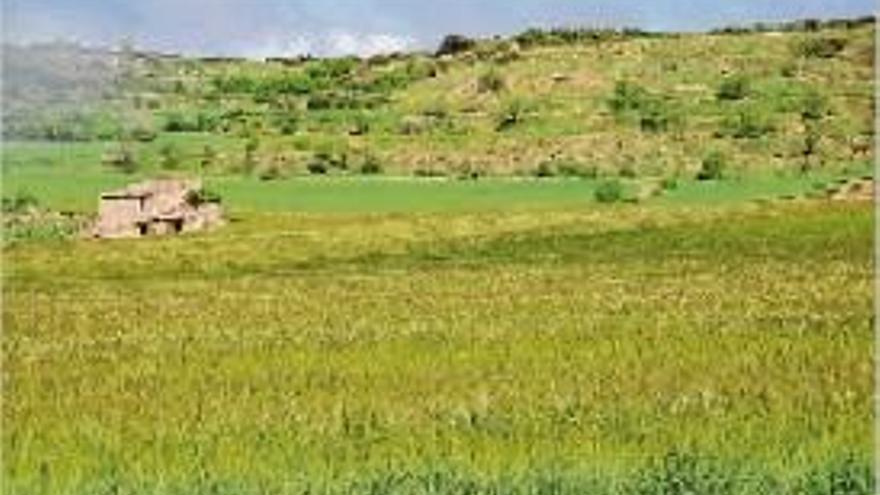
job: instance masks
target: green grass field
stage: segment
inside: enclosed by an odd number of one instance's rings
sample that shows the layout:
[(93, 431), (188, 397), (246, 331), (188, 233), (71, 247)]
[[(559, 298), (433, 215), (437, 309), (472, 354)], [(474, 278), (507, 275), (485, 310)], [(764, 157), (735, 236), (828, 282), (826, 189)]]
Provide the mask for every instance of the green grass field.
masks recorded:
[[(417, 212), (457, 212), (512, 209), (546, 209), (590, 206), (595, 203), (595, 189), (604, 179), (544, 178), (509, 178), (491, 177), (472, 180), (451, 178), (377, 177), (296, 177), (284, 180), (268, 181), (233, 175), (207, 175), (205, 179), (206, 186), (220, 194), (233, 213), (274, 212), (346, 213)], [(36, 197), (44, 207), (59, 210), (92, 213), (96, 210), (100, 193), (155, 174), (151, 172), (128, 176), (100, 166), (100, 157), (104, 150), (114, 145), (107, 143), (7, 143), (3, 150), (4, 166), (3, 187), (5, 196), (27, 193)], [(857, 162), (842, 170), (820, 170), (807, 174), (756, 172), (736, 175), (727, 180), (703, 182), (687, 178), (680, 180), (675, 188), (648, 202), (660, 205), (706, 205), (729, 204), (806, 194), (840, 177), (856, 177), (873, 173), (869, 163)], [(641, 179), (623, 180), (630, 192), (640, 189)]]
[(4, 480), (6, 493), (805, 493), (872, 493), (872, 207), (816, 203), (802, 205), (656, 208), (641, 206), (434, 214), (247, 214), (221, 232), (191, 237), (115, 242), (52, 242), (8, 247), (4, 273)]
[[(19, 495), (866, 495), (874, 493), (873, 420), (873, 203), (817, 199), (830, 183), (874, 174), (874, 21), (865, 19), (727, 35), (584, 31), (542, 32), (513, 40), (487, 39), (456, 55), (266, 62), (154, 56), (116, 59), (130, 77), (122, 94), (91, 116), (35, 109), (9, 120), (3, 145), (2, 464), (0, 492)], [(199, 177), (222, 198), (231, 222), (216, 231), (175, 237), (109, 241), (76, 239), (76, 230), (96, 211), (99, 193), (159, 175)], [(42, 77), (52, 73), (25, 50), (19, 56)], [(40, 93), (18, 88), (38, 102)]]

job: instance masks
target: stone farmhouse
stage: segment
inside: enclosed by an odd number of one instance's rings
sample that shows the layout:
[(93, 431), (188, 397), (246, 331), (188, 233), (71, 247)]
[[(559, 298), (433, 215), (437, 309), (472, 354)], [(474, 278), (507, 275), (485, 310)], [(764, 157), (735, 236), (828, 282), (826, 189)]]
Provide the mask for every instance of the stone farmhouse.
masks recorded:
[(200, 181), (193, 181), (170, 179), (159, 179), (131, 185), (121, 190), (103, 193), (100, 198), (98, 218), (91, 230), (90, 236), (100, 238), (132, 238), (148, 236), (169, 235), (209, 229), (224, 224), (222, 208), (218, 200), (205, 197)]

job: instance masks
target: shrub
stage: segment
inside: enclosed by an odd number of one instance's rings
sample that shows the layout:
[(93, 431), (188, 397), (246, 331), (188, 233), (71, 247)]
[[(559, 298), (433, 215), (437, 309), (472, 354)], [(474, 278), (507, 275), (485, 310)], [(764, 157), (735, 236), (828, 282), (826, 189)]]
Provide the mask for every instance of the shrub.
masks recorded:
[(658, 99), (649, 99), (643, 104), (640, 112), (639, 123), (641, 130), (647, 132), (663, 132), (668, 129), (671, 121), (670, 111), (664, 102)]
[(437, 56), (450, 55), (454, 55), (468, 51), (472, 49), (476, 46), (476, 41), (465, 36), (454, 34), (450, 34), (443, 39), (436, 53)]
[(350, 126), (348, 131), (349, 135), (356, 136), (360, 136), (365, 135), (369, 133), (371, 129), (371, 123), (369, 117), (365, 114), (359, 113), (352, 118), (351, 126)]
[(613, 179), (609, 179), (600, 183), (594, 193), (594, 196), (597, 202), (602, 203), (615, 203), (621, 201), (623, 198), (623, 185), (619, 180)]
[(291, 135), (296, 133), (299, 127), (299, 119), (297, 115), (289, 113), (284, 113), (276, 116), (274, 119), (274, 125), (282, 135)]
[(186, 202), (192, 206), (198, 206), (207, 203), (222, 203), (222, 198), (220, 194), (213, 190), (206, 188), (195, 190), (191, 190), (187, 193)]
[(157, 134), (155, 130), (149, 127), (141, 125), (138, 125), (130, 131), (130, 135), (131, 139), (141, 142), (152, 142), (157, 138)]
[(527, 110), (527, 105), (525, 101), (519, 98), (512, 98), (505, 103), (501, 111), (496, 118), (496, 131), (503, 132), (522, 122), (524, 115)]
[(424, 178), (434, 178), (445, 177), (447, 176), (447, 172), (443, 170), (430, 168), (418, 168), (413, 171), (414, 176)]
[(329, 169), (328, 165), (324, 162), (317, 160), (313, 160), (307, 165), (307, 169), (311, 175), (325, 175), (328, 173)]
[(666, 177), (661, 180), (660, 185), (661, 189), (665, 191), (672, 191), (677, 189), (679, 185), (678, 179), (675, 177)]
[(259, 172), (258, 178), (262, 181), (272, 181), (281, 179), (284, 175), (282, 170), (280, 166), (274, 163), (264, 168), (264, 169)]
[(176, 170), (180, 168), (181, 162), (180, 154), (176, 146), (170, 142), (162, 146), (159, 150), (159, 161), (160, 167), (164, 170)]
[(348, 169), (348, 153), (342, 152), (337, 155), (328, 147), (315, 152), (311, 160), (307, 166), (307, 170), (314, 175), (323, 175), (328, 174), (333, 168), (344, 171)]
[(620, 167), (619, 172), (619, 176), (623, 178), (627, 178), (632, 179), (637, 178), (638, 173), (635, 167), (632, 163), (625, 163)]
[(211, 167), (214, 163), (218, 155), (215, 149), (210, 145), (206, 144), (202, 150), (200, 161), (199, 163), (201, 168), (203, 169)]
[(669, 105), (659, 96), (652, 95), (642, 87), (625, 81), (619, 81), (616, 85), (612, 95), (608, 100), (608, 105), (612, 113), (619, 119), (632, 115), (636, 117), (641, 130), (648, 132), (665, 132), (675, 120)]
[(502, 75), (494, 68), (493, 68), (478, 77), (477, 88), (478, 92), (483, 93), (489, 92), (494, 93), (500, 92), (506, 87), (506, 83)]
[(456, 175), (459, 180), (477, 180), (481, 178), (484, 174), (484, 172), (478, 168), (473, 167), (470, 163), (464, 163), (456, 167)]
[(642, 108), (648, 94), (646, 90), (639, 85), (625, 81), (618, 81), (615, 85), (613, 95), (608, 99), (608, 104), (612, 112), (616, 115), (620, 115), (627, 112), (636, 111)]
[(827, 111), (827, 99), (818, 91), (811, 89), (804, 96), (801, 103), (801, 116), (803, 121), (817, 120), (821, 120), (825, 115)]
[(187, 116), (180, 112), (173, 112), (165, 114), (164, 121), (163, 130), (170, 133), (187, 132), (193, 132), (198, 130), (197, 124), (191, 120), (187, 118)]
[(572, 160), (558, 160), (555, 165), (558, 174), (565, 177), (588, 178), (595, 178), (598, 174), (598, 170), (596, 166), (587, 166)]
[(400, 122), (398, 132), (403, 135), (417, 135), (426, 132), (430, 127), (427, 120), (416, 116), (407, 116), (402, 118)]
[(844, 50), (848, 43), (847, 39), (835, 37), (810, 37), (799, 42), (795, 47), (796, 55), (806, 58), (832, 58)]
[(383, 169), (377, 157), (371, 153), (367, 153), (363, 158), (363, 162), (360, 167), (360, 173), (364, 175), (378, 175), (383, 173)]
[(35, 196), (28, 192), (23, 192), (21, 191), (10, 197), (3, 196), (2, 201), (2, 211), (5, 213), (23, 213), (35, 209), (39, 207), (39, 201)]
[(729, 77), (723, 80), (716, 93), (717, 100), (741, 100), (747, 97), (750, 91), (749, 82), (745, 76), (737, 76)]
[(557, 173), (553, 163), (548, 161), (545, 161), (540, 163), (534, 172), (534, 176), (538, 178), (546, 178), (555, 177)]
[(735, 115), (727, 118), (722, 123), (722, 127), (718, 134), (720, 136), (728, 136), (737, 139), (752, 139), (759, 138), (774, 131), (775, 127), (770, 119), (766, 114), (753, 109), (740, 109)]
[(708, 153), (703, 159), (701, 164), (701, 168), (696, 177), (699, 181), (720, 180), (723, 178), (726, 167), (726, 160), (723, 154), (719, 151), (715, 150)]
[(249, 138), (245, 144), (244, 167), (244, 172), (248, 174), (252, 173), (256, 168), (257, 164), (256, 155), (257, 150), (259, 149), (260, 143), (256, 138)]
[(137, 160), (133, 152), (128, 145), (122, 143), (115, 149), (110, 151), (103, 156), (102, 161), (105, 164), (125, 174), (132, 174), (136, 172), (139, 167)]

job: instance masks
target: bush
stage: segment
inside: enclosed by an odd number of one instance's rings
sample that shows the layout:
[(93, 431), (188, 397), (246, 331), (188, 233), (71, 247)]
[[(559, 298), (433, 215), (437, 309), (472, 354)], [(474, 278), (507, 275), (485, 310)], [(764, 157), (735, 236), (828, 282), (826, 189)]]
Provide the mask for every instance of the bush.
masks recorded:
[(512, 98), (506, 102), (496, 119), (496, 131), (503, 132), (522, 122), (524, 115), (527, 110), (527, 105), (525, 101), (519, 98)]
[(600, 183), (595, 191), (594, 196), (597, 202), (606, 204), (620, 202), (623, 198), (623, 192), (624, 192), (622, 183), (618, 180), (614, 179), (609, 179)]
[(413, 171), (414, 176), (422, 178), (439, 178), (447, 176), (447, 172), (443, 170), (436, 169), (430, 168), (418, 168)]
[(259, 172), (258, 177), (261, 181), (272, 181), (282, 179), (284, 176), (283, 171), (279, 165), (273, 163), (265, 168)]
[(672, 191), (677, 189), (679, 185), (678, 179), (675, 177), (665, 177), (660, 181), (660, 186), (663, 191)]
[(546, 161), (540, 163), (534, 172), (534, 176), (538, 178), (548, 178), (555, 177), (557, 173), (553, 163)]
[(363, 162), (360, 167), (360, 173), (363, 175), (378, 175), (383, 173), (383, 169), (377, 157), (371, 153), (367, 153), (364, 157)]
[(102, 161), (105, 164), (125, 174), (132, 174), (136, 172), (139, 167), (136, 157), (130, 147), (124, 144), (120, 144), (116, 149), (110, 151), (103, 156)]
[(180, 168), (181, 162), (180, 154), (176, 146), (170, 142), (162, 146), (159, 150), (159, 160), (160, 167), (164, 170), (176, 170)]
[(330, 149), (324, 149), (314, 153), (312, 159), (307, 166), (307, 170), (314, 175), (327, 175), (332, 169), (336, 169), (344, 171), (348, 170), (348, 155), (344, 152), (336, 154)]
[(196, 128), (195, 124), (190, 121), (185, 115), (179, 112), (165, 113), (164, 120), (163, 130), (170, 133), (187, 132), (193, 132)]
[(668, 104), (658, 96), (652, 95), (642, 87), (625, 81), (618, 81), (615, 86), (614, 92), (608, 100), (608, 105), (612, 113), (619, 119), (629, 116), (635, 116), (642, 131), (649, 132), (665, 132), (675, 120)]
[(795, 50), (797, 55), (806, 58), (832, 58), (844, 50), (848, 43), (847, 39), (835, 37), (811, 37), (802, 41), (796, 45)]
[(759, 138), (774, 131), (775, 127), (769, 117), (764, 113), (760, 112), (755, 109), (742, 109), (733, 116), (726, 118), (722, 123), (721, 129), (717, 135), (721, 137), (728, 136), (737, 139), (754, 139)]
[(725, 168), (726, 170), (726, 160), (723, 154), (718, 151), (712, 151), (705, 156), (702, 161), (701, 169), (698, 173), (696, 178), (701, 181), (718, 180), (723, 179)]
[(141, 125), (139, 125), (130, 131), (130, 135), (131, 139), (141, 142), (150, 142), (154, 141), (157, 137), (156, 131), (151, 128)]
[(244, 172), (248, 174), (252, 173), (256, 169), (257, 165), (256, 153), (259, 148), (260, 144), (259, 140), (255, 138), (249, 138), (245, 144), (244, 167)]
[(369, 116), (365, 114), (359, 113), (352, 118), (351, 125), (348, 130), (349, 135), (356, 136), (360, 136), (365, 135), (369, 133), (371, 129), (371, 122)]
[(450, 34), (445, 37), (442, 42), (436, 53), (437, 56), (450, 55), (454, 55), (468, 51), (472, 49), (476, 46), (476, 41), (465, 36), (454, 34)]
[(815, 90), (809, 90), (804, 96), (801, 103), (801, 116), (804, 121), (810, 121), (821, 120), (825, 115), (827, 111), (827, 100), (822, 94)]
[(477, 88), (478, 92), (483, 93), (489, 92), (494, 93), (499, 92), (506, 88), (506, 83), (503, 77), (496, 69), (493, 68), (478, 77)]
[(632, 163), (626, 163), (620, 167), (619, 172), (619, 176), (623, 178), (633, 179), (638, 177), (638, 173), (635, 167)]
[(307, 166), (307, 169), (311, 175), (325, 175), (328, 173), (329, 169), (328, 165), (324, 162), (316, 160), (312, 160)]
[(299, 119), (297, 115), (289, 113), (283, 113), (285, 114), (276, 115), (274, 119), (274, 125), (282, 135), (291, 135), (296, 133), (299, 127)]
[(17, 192), (14, 196), (10, 197), (3, 196), (2, 201), (2, 212), (7, 213), (24, 213), (39, 207), (39, 201), (35, 196), (27, 192)]
[(642, 105), (639, 120), (640, 130), (647, 132), (665, 132), (669, 127), (671, 120), (670, 112), (665, 103), (658, 99), (650, 99)]
[(640, 86), (626, 81), (618, 81), (615, 85), (613, 95), (608, 99), (608, 104), (612, 112), (616, 115), (620, 115), (627, 112), (640, 110), (643, 106), (648, 94), (646, 90)]
[(555, 167), (559, 175), (566, 177), (585, 178), (595, 178), (598, 174), (598, 170), (596, 166), (588, 166), (572, 160), (560, 160), (555, 163)]
[(721, 83), (716, 94), (717, 99), (722, 100), (741, 100), (747, 97), (750, 91), (750, 87), (748, 79), (742, 75), (725, 78)]
[(199, 163), (201, 168), (204, 169), (211, 167), (214, 163), (218, 155), (215, 149), (211, 145), (207, 144), (203, 147)]
[(185, 199), (188, 204), (195, 207), (208, 203), (222, 203), (222, 197), (216, 191), (206, 188), (195, 190), (190, 190), (187, 194)]

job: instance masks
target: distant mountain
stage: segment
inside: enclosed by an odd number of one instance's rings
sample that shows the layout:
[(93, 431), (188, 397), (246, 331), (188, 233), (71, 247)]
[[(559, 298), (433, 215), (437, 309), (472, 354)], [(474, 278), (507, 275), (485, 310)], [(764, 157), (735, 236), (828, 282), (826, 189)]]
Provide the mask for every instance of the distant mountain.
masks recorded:
[(112, 98), (116, 92), (117, 83), (122, 73), (119, 53), (104, 49), (87, 48), (75, 44), (59, 42), (29, 45), (0, 44), (2, 52), (2, 94), (5, 134), (30, 134), (24, 130), (34, 127), (36, 122), (44, 121), (49, 115), (54, 116), (80, 113)]

